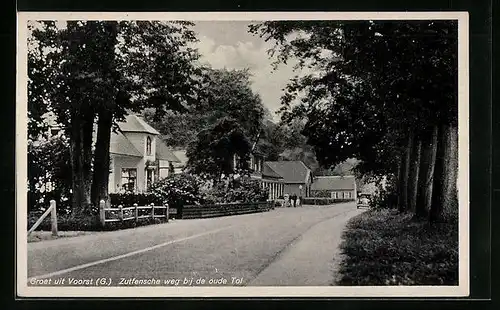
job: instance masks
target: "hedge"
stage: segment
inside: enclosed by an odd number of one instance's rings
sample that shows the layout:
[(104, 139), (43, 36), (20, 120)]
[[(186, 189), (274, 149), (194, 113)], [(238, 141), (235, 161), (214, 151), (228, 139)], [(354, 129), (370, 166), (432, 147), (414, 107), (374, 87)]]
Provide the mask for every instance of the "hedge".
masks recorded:
[(302, 200), (302, 204), (313, 205), (327, 205), (332, 204), (350, 202), (355, 200), (353, 199), (342, 199), (322, 198), (313, 198), (309, 197), (307, 198), (303, 198)]
[(140, 206), (150, 205), (152, 202), (156, 205), (163, 205), (164, 203), (162, 199), (150, 193), (114, 193), (109, 195), (112, 208), (117, 206), (121, 205), (125, 207), (131, 207), (135, 202)]

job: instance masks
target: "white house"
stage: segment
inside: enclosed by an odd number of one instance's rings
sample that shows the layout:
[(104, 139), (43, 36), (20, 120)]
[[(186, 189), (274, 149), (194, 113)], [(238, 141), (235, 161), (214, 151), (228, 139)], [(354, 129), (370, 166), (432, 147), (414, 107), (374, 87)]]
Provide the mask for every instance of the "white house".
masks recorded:
[[(168, 146), (159, 138), (159, 132), (149, 125), (138, 115), (131, 114), (127, 116), (124, 122), (117, 123), (119, 128), (116, 132), (111, 132), (110, 147), (110, 173), (108, 187), (109, 193), (116, 193), (124, 190), (129, 191), (142, 192), (146, 191), (151, 184), (157, 180), (168, 176), (172, 171), (173, 166), (180, 161), (172, 152)], [(49, 127), (47, 134), (49, 137), (57, 135), (63, 132), (63, 128), (55, 122), (54, 116), (50, 114), (46, 117)], [(97, 127), (94, 130), (94, 143), (96, 138)]]
[(110, 166), (109, 191), (111, 193), (125, 190), (129, 191), (142, 192), (146, 191), (151, 184), (160, 178), (167, 177), (172, 171), (173, 163), (180, 161), (159, 137), (159, 132), (149, 125), (139, 115), (128, 115), (125, 121), (118, 124), (119, 130), (111, 135), (110, 154), (111, 159)]

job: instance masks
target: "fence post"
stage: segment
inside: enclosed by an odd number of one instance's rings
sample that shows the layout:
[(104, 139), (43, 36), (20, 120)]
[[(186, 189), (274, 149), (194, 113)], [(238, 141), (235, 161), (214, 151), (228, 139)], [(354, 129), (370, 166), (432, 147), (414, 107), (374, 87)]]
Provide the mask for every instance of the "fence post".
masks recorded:
[(101, 226), (104, 227), (105, 225), (105, 202), (104, 200), (100, 200), (99, 209), (99, 215)]
[(135, 203), (133, 205), (135, 209), (134, 208), (135, 216), (135, 221), (137, 224), (138, 220), (138, 205), (139, 204)]
[(118, 206), (119, 212), (119, 218), (122, 223), (123, 221), (124, 216), (123, 213), (123, 206), (121, 205)]
[(51, 212), (51, 225), (52, 235), (54, 236), (58, 236), (57, 217), (56, 202), (55, 200), (51, 200), (50, 202)]
[(154, 203), (149, 204), (151, 205), (151, 210), (152, 208), (151, 215), (151, 216), (154, 221), (155, 211), (154, 213), (155, 208)]

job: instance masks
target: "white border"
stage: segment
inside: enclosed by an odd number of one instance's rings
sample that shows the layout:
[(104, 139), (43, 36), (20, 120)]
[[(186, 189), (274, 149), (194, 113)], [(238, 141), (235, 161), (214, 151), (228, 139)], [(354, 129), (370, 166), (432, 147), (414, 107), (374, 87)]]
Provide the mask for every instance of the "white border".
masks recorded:
[[(178, 13), (156, 12), (152, 13), (138, 12), (125, 13), (111, 12), (107, 13), (69, 12), (18, 12), (17, 35), (17, 70), (16, 135), (16, 188), (17, 240), (16, 255), (17, 295), (21, 297), (461, 297), (469, 295), (469, 17), (467, 12), (206, 12), (188, 12)], [(459, 168), (458, 172), (459, 202), (459, 286), (369, 286), (347, 287), (207, 287), (143, 287), (31, 287), (27, 285), (27, 240), (26, 227), (27, 211), (25, 207), (27, 203), (27, 58), (27, 20), (61, 20), (162, 20), (225, 21), (243, 20), (247, 21), (270, 20), (429, 20), (434, 19), (459, 20), (459, 92)]]

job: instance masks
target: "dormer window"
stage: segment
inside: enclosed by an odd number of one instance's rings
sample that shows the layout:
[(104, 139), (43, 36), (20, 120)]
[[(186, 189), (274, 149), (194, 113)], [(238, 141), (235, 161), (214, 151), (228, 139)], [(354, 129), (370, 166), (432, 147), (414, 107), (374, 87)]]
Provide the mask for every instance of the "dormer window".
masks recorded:
[(152, 141), (150, 137), (148, 136), (146, 139), (146, 155), (150, 156), (152, 152)]

